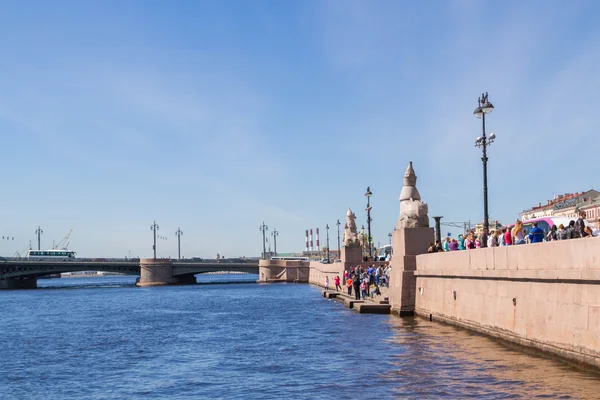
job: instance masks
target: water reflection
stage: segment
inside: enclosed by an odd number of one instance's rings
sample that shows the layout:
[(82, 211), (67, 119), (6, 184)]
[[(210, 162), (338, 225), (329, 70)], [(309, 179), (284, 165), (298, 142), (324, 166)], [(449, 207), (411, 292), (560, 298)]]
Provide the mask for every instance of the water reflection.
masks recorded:
[(388, 341), (398, 349), (389, 356), (391, 367), (388, 372), (383, 375), (383, 379), (394, 381), (394, 393), (399, 398), (411, 397), (486, 398), (555, 398), (596, 399), (600, 398), (600, 375), (581, 371), (563, 362), (513, 349), (490, 338), (449, 325), (432, 322), (419, 318), (399, 318), (390, 316), (388, 323), (392, 326), (395, 333)]

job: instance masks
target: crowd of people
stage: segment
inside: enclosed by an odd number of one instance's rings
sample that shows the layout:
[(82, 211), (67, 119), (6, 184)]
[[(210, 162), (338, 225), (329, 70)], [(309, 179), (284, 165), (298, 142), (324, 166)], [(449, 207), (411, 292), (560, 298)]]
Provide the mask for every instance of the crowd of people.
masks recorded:
[(577, 220), (571, 220), (565, 228), (564, 224), (554, 225), (548, 232), (544, 232), (535, 221), (528, 233), (524, 228), (522, 221), (517, 220), (515, 224), (511, 226), (507, 226), (488, 232), (485, 228), (480, 236), (471, 231), (465, 234), (458, 235), (458, 239), (446, 237), (443, 243), (438, 240), (434, 243), (430, 243), (428, 251), (430, 253), (448, 251), (466, 250), (490, 247), (517, 245), (531, 243), (538, 243), (546, 241), (564, 240), (596, 236), (600, 236), (600, 225), (595, 229), (585, 223), (585, 214), (583, 211)]
[[(377, 266), (374, 264), (365, 269), (362, 264), (344, 272), (344, 282), (347, 288), (347, 292), (350, 297), (354, 291), (355, 300), (365, 299), (368, 297), (373, 297), (381, 294), (380, 288), (385, 287), (389, 288), (389, 278), (391, 271), (391, 266), (388, 264)], [(335, 290), (342, 291), (341, 283), (339, 275), (334, 278)], [(327, 291), (329, 288), (329, 278), (326, 275), (324, 285)]]
[[(491, 247), (508, 246), (542, 242), (600, 236), (600, 224), (594, 229), (585, 222), (585, 213), (582, 212), (577, 220), (571, 220), (566, 227), (562, 224), (554, 225), (547, 233), (534, 222), (529, 231), (524, 229), (522, 221), (517, 220), (515, 224), (496, 229), (489, 232), (484, 229), (482, 235), (476, 235), (474, 231), (470, 231), (465, 234), (460, 234), (457, 239), (446, 237), (443, 243), (439, 240), (429, 245), (428, 253), (477, 249)], [(361, 264), (344, 273), (343, 282), (338, 274), (334, 279), (335, 290), (341, 292), (344, 283), (347, 289), (347, 294), (351, 296), (353, 292), (356, 301), (381, 294), (380, 287), (389, 287), (389, 279), (392, 266), (387, 262), (386, 264), (377, 266), (373, 264), (366, 268)], [(329, 291), (329, 277), (325, 277), (324, 288)]]

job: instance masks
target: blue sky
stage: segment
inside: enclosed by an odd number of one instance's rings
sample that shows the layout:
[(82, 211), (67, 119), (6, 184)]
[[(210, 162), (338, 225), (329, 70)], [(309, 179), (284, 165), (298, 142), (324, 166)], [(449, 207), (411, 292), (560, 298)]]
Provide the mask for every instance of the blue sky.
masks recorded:
[(0, 242), (0, 254), (10, 255), (27, 247), (38, 224), (43, 228), (42, 247), (48, 248), (73, 228), (70, 247), (83, 256), (152, 256), (150, 226), (155, 219), (165, 240), (158, 241), (158, 257), (177, 256), (175, 230), (182, 227), (182, 256), (258, 256), (262, 247), (261, 222), (279, 231), (278, 251), (302, 251), (305, 228), (321, 228), (321, 242), (325, 243), (325, 224), (331, 225), (331, 248), (336, 248), (335, 222), (352, 206), (360, 224), (366, 224), (364, 191), (371, 185), (374, 240), (385, 244), (399, 214), (399, 198), (405, 166), (412, 159), (423, 199), (429, 205), (430, 215), (443, 215), (445, 221), (479, 221), (483, 216), (481, 154), (472, 144), (481, 131), (481, 122), (472, 115), (481, 91), (488, 91), (495, 110), (487, 120), (488, 132), (496, 132), (497, 140), (489, 149), (490, 218), (513, 222), (520, 211), (560, 193), (597, 188), (598, 112), (600, 81), (600, 3), (595, 1), (419, 2), (326, 1), (106, 1), (6, 2), (0, 12), (0, 126), (3, 150), (0, 159), (3, 192), (0, 198), (0, 233), (16, 240)]

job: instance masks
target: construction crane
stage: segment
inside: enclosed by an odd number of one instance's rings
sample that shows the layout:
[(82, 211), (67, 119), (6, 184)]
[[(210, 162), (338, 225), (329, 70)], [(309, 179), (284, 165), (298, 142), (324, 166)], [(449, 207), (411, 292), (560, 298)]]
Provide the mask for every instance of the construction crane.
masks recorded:
[(70, 242), (69, 241), (70, 236), (73, 230), (74, 229), (70, 229), (70, 230), (66, 236), (59, 242), (54, 245), (53, 248), (54, 250), (59, 249), (63, 250), (67, 250), (67, 248)]
[(27, 256), (27, 252), (32, 249), (31, 245), (31, 241), (29, 241), (29, 244), (27, 248), (21, 252), (16, 251), (14, 255), (12, 256), (15, 257), (20, 258), (25, 257), (26, 254)]

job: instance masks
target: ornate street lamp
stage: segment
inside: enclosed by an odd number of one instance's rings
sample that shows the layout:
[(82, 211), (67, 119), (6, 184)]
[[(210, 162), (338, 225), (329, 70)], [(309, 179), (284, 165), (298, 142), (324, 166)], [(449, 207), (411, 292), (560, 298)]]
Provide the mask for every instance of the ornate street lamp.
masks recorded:
[(340, 239), (340, 227), (341, 223), (338, 218), (336, 223), (337, 227), (337, 232), (338, 250), (338, 259), (341, 259)]
[(478, 100), (478, 106), (474, 111), (474, 115), (478, 118), (482, 119), (482, 136), (478, 137), (475, 142), (475, 146), (482, 149), (483, 177), (484, 210), (484, 229), (489, 232), (489, 214), (488, 210), (487, 165), (488, 160), (487, 153), (487, 146), (494, 142), (496, 135), (492, 132), (489, 137), (486, 137), (485, 126), (485, 115), (490, 113), (494, 110), (494, 106), (488, 100), (488, 94), (486, 91)]
[(329, 240), (329, 226), (327, 223), (326, 227), (326, 231), (327, 249), (327, 263), (331, 262), (330, 261), (330, 257)]
[(267, 229), (268, 231), (268, 226), (265, 225), (264, 220), (262, 224), (259, 228), (260, 231), (262, 231), (263, 241), (263, 259), (266, 259), (266, 236), (265, 236)]
[(43, 233), (43, 231), (39, 225), (38, 227), (35, 232), (35, 233), (37, 236), (38, 246), (38, 250), (41, 250), (41, 236)]
[(150, 228), (153, 232), (153, 240), (154, 238), (153, 247), (154, 259), (156, 259), (156, 231), (159, 230), (159, 226), (157, 225), (155, 221), (154, 222)]
[(277, 236), (279, 236), (279, 232), (275, 229), (271, 232), (272, 237), (273, 235), (274, 249), (274, 254), (277, 255), (277, 249), (276, 244), (277, 240)]
[(175, 233), (178, 239), (178, 259), (181, 259), (180, 250), (180, 238), (183, 234), (183, 233), (179, 227)]
[(370, 187), (367, 187), (367, 190), (365, 194), (365, 197), (367, 197), (367, 210), (366, 208), (367, 213), (368, 235), (368, 241), (369, 255), (370, 259), (372, 257), (371, 232), (371, 222), (372, 220), (370, 215), (371, 211), (370, 198), (372, 196), (372, 192), (370, 191)]

